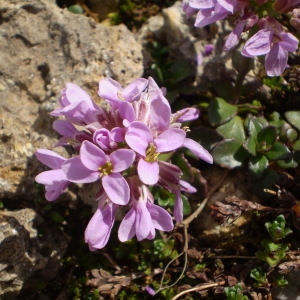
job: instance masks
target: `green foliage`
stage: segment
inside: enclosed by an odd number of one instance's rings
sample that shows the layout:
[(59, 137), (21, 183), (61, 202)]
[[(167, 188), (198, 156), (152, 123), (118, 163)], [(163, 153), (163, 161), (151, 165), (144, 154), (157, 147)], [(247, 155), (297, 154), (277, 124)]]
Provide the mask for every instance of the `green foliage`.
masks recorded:
[(261, 287), (267, 287), (268, 283), (267, 274), (259, 267), (260, 268), (255, 268), (251, 270), (250, 275), (251, 278), (254, 279), (255, 283), (254, 282), (254, 287), (258, 288)]
[(289, 228), (285, 228), (286, 224), (286, 223), (285, 219), (283, 215), (279, 215), (274, 221), (273, 223), (268, 222), (264, 224), (272, 240), (275, 242), (279, 241), (281, 239), (285, 238), (287, 235), (292, 233), (292, 230)]
[(242, 288), (240, 284), (238, 284), (232, 287), (225, 287), (225, 291), (226, 297), (227, 300), (245, 300), (250, 299), (247, 296), (243, 295), (243, 293)]
[(83, 14), (84, 12), (84, 10), (81, 5), (77, 4), (73, 5), (72, 5), (68, 7), (68, 10), (73, 13), (76, 14)]
[[(265, 196), (263, 190), (270, 187), (279, 180), (278, 174), (269, 166), (276, 164), (282, 168), (294, 168), (300, 165), (300, 111), (287, 111), (284, 115), (285, 119), (277, 112), (272, 113), (268, 119), (262, 116), (257, 116), (252, 113), (258, 114), (260, 104), (257, 102), (251, 104), (233, 105), (220, 98), (216, 98), (210, 101), (208, 108), (208, 119), (212, 127), (215, 127), (216, 135), (209, 134), (210, 143), (205, 144), (206, 149), (211, 150), (215, 163), (225, 168), (232, 169), (239, 167), (248, 167), (250, 174), (250, 181), (252, 185), (260, 188), (255, 190), (261, 196)], [(204, 129), (203, 137), (199, 136), (197, 140), (205, 143), (204, 139), (208, 136), (208, 131)], [(248, 112), (245, 118), (241, 116)]]
[(271, 267), (275, 267), (286, 255), (286, 253), (289, 249), (288, 245), (278, 241), (282, 239), (292, 232), (289, 228), (285, 228), (286, 223), (283, 215), (279, 215), (272, 223), (270, 222), (265, 223), (265, 226), (271, 239), (263, 239), (261, 243), (263, 249), (256, 252), (256, 256), (263, 261), (267, 262)]

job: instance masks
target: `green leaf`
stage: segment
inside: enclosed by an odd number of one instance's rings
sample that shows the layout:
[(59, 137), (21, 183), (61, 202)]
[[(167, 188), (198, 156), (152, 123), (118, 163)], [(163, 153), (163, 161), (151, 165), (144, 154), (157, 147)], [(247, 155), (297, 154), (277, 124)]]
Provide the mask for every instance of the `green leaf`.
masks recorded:
[(245, 133), (243, 124), (242, 119), (238, 116), (234, 116), (230, 121), (216, 128), (217, 132), (221, 134), (224, 138), (225, 139), (232, 139), (237, 141), (238, 142), (243, 143), (245, 140)]
[(279, 142), (275, 142), (270, 150), (271, 151), (266, 152), (265, 154), (269, 160), (283, 160), (288, 159), (292, 157), (292, 153), (290, 151), (287, 146)]
[(254, 117), (250, 118), (247, 125), (249, 136), (257, 137), (258, 131), (259, 133), (264, 126), (265, 128), (265, 126), (258, 118)]
[(270, 150), (270, 149), (275, 141), (276, 141), (277, 135), (276, 128), (272, 126), (268, 126), (260, 130), (257, 135), (257, 143), (258, 149), (256, 150), (260, 150), (264, 152)]
[(73, 5), (72, 5), (68, 7), (68, 10), (73, 13), (76, 14), (83, 14), (84, 12), (84, 10), (81, 5), (77, 4)]
[(296, 151), (300, 151), (300, 140), (298, 140), (294, 142), (292, 146), (292, 149)]
[(230, 104), (224, 100), (220, 98), (215, 98), (210, 101), (208, 109), (208, 115), (209, 121), (212, 126), (216, 126), (222, 124), (223, 124), (231, 119), (237, 113), (238, 109), (236, 106)]
[(249, 155), (239, 142), (238, 142), (234, 140), (228, 139), (218, 143), (213, 149), (211, 153), (214, 159), (214, 162), (223, 167), (231, 169), (238, 167), (241, 167), (245, 161), (249, 156)]
[(268, 164), (268, 159), (263, 155), (255, 157), (251, 158), (250, 157), (249, 165), (249, 169), (252, 174), (254, 180), (258, 180), (264, 173), (268, 167), (269, 163)]
[(284, 114), (289, 123), (297, 129), (300, 130), (300, 111), (289, 111)]
[(250, 154), (254, 156), (256, 155), (256, 147), (257, 143), (256, 138), (255, 136), (250, 136), (245, 142), (243, 145), (244, 147), (249, 153)]

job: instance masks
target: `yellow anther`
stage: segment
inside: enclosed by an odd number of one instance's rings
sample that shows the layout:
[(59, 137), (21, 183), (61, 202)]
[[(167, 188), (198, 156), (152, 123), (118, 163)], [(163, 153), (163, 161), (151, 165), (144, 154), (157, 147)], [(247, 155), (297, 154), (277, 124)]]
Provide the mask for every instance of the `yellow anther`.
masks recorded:
[(110, 174), (111, 172), (112, 174), (113, 167), (111, 162), (109, 161), (107, 162), (102, 166), (98, 168), (99, 173), (100, 171), (101, 176), (105, 176)]
[(145, 161), (150, 162), (156, 162), (158, 159), (158, 157), (160, 153), (157, 153), (156, 151), (156, 147), (151, 143), (146, 151), (146, 156)]

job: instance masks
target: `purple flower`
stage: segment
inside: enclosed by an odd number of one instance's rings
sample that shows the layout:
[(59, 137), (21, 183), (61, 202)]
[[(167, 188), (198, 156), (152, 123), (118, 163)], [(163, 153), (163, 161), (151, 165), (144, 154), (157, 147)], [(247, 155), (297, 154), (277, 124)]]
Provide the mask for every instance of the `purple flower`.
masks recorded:
[(246, 31), (250, 29), (258, 20), (258, 16), (253, 13), (248, 11), (249, 12), (244, 13), (243, 16), (236, 21), (236, 25), (232, 32), (229, 35), (225, 43), (224, 48), (225, 51), (228, 51), (238, 44), (238, 41), (243, 31)]
[(101, 178), (103, 187), (108, 196), (114, 204), (124, 205), (128, 203), (130, 193), (128, 184), (124, 177), (120, 173), (132, 165), (135, 158), (135, 153), (129, 149), (119, 149), (113, 152), (109, 155), (106, 155), (99, 147), (88, 141), (83, 141), (80, 151), (80, 157), (75, 157), (67, 161), (63, 164), (62, 168), (65, 173), (68, 180), (72, 182), (81, 183), (85, 183), (94, 182)]
[(139, 177), (142, 182), (146, 184), (152, 185), (157, 183), (159, 176), (159, 166), (157, 162), (159, 154), (165, 152), (173, 151), (181, 147), (184, 141), (186, 134), (182, 129), (174, 128), (168, 129), (156, 137), (154, 137), (152, 133), (148, 127), (144, 123), (138, 122), (132, 122), (128, 128), (125, 137), (127, 144), (135, 151), (141, 155), (141, 158), (139, 159), (137, 169)]
[(98, 207), (93, 216), (89, 222), (87, 227), (85, 231), (85, 242), (88, 243), (90, 250), (93, 251), (103, 248), (107, 244), (110, 234), (112, 228), (114, 224), (115, 218), (116, 213), (118, 206), (110, 201), (107, 196), (105, 192), (102, 192), (99, 199), (99, 203)]
[(287, 66), (288, 56), (288, 52), (297, 51), (299, 40), (290, 33), (285, 32), (281, 26), (280, 23), (271, 17), (268, 17), (260, 20), (259, 24), (263, 29), (260, 30), (246, 42), (245, 46), (242, 52), (243, 55), (247, 57), (253, 57), (261, 55), (266, 55), (265, 60), (265, 67), (266, 71), (269, 76), (280, 76), (288, 65)]
[(197, 27), (203, 27), (216, 21), (221, 20), (225, 18), (229, 15), (233, 13), (237, 5), (237, 0), (190, 0), (184, 3), (183, 8), (187, 15), (189, 17), (196, 12), (197, 12), (196, 20), (194, 25)]
[(46, 171), (41, 173), (35, 177), (35, 181), (41, 184), (45, 185), (45, 189), (46, 191), (45, 196), (48, 201), (53, 201), (57, 199), (64, 191), (68, 187), (69, 183), (66, 177), (64, 172), (62, 170), (62, 165), (67, 160), (55, 152), (45, 149), (38, 149), (35, 154), (38, 160), (53, 170)]
[(144, 91), (148, 84), (148, 80), (143, 78), (136, 79), (126, 87), (122, 88), (120, 84), (116, 81), (110, 78), (106, 79), (100, 80), (99, 86), (99, 90), (98, 92), (99, 96), (103, 98), (110, 103), (113, 107), (117, 107), (119, 102), (127, 101), (131, 102), (139, 100), (142, 92)]
[(124, 242), (131, 239), (136, 235), (138, 241), (145, 239), (153, 239), (155, 236), (155, 229), (166, 231), (171, 231), (173, 228), (173, 224), (172, 219), (168, 212), (159, 206), (152, 203), (153, 199), (152, 195), (146, 186), (142, 185), (140, 188), (137, 184), (138, 180), (133, 178), (134, 179), (130, 181), (134, 181), (131, 189), (132, 195), (132, 200), (131, 202), (132, 206), (122, 221), (119, 228), (118, 233), (119, 241)]
[(193, 140), (189, 138), (185, 138), (184, 142), (182, 146), (187, 148), (195, 155), (208, 163), (212, 164), (213, 162), (213, 158), (211, 154), (204, 148), (198, 143)]
[(78, 151), (81, 145), (81, 144), (84, 140), (88, 140), (92, 141), (92, 135), (85, 131), (81, 131), (77, 130), (75, 126), (73, 124), (66, 120), (55, 120), (52, 125), (55, 131), (62, 135), (55, 147), (62, 146), (71, 145), (74, 149)]
[(71, 83), (67, 83), (65, 88), (62, 92), (61, 98), (59, 100), (61, 107), (54, 110), (50, 115), (57, 116), (64, 116), (68, 119), (74, 124), (83, 125), (91, 123), (95, 121), (97, 114), (101, 112), (100, 108), (96, 106), (87, 93), (78, 86)]

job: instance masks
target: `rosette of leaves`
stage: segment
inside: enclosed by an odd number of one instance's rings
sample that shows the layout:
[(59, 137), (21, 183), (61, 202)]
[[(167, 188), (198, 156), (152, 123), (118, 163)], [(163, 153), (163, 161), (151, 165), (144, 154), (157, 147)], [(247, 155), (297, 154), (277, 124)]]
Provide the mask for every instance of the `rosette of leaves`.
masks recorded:
[[(271, 188), (274, 183), (278, 183), (280, 179), (278, 174), (272, 166), (278, 166), (282, 168), (294, 168), (300, 165), (300, 112), (296, 111), (290, 111), (286, 112), (283, 119), (277, 112), (272, 114), (268, 120), (262, 116), (256, 116), (258, 113), (254, 105), (249, 104), (233, 105), (220, 98), (216, 98), (210, 101), (208, 108), (208, 119), (214, 130), (203, 128), (191, 134), (197, 140), (210, 151), (214, 158), (214, 162), (224, 168), (233, 169), (241, 167), (248, 168), (250, 177), (250, 181), (259, 195), (266, 195), (263, 191), (266, 188)], [(238, 114), (248, 112), (248, 116), (244, 119)]]

